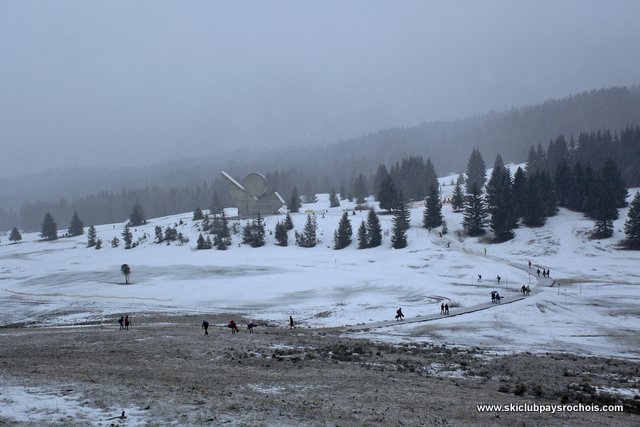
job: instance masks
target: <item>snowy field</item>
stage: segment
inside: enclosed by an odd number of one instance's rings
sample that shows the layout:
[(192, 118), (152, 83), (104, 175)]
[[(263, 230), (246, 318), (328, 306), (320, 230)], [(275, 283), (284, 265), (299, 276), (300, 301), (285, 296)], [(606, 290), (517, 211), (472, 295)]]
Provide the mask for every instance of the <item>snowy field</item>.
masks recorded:
[[(226, 251), (195, 250), (198, 231), (190, 213), (155, 219), (133, 231), (135, 241), (145, 233), (150, 237), (134, 249), (112, 248), (109, 241), (122, 233), (124, 223), (96, 226), (98, 237), (103, 240), (103, 249), (86, 248), (86, 235), (49, 242), (40, 241), (39, 233), (24, 234), (22, 243), (10, 244), (6, 235), (0, 242), (0, 325), (23, 324), (42, 326), (83, 324), (89, 321), (115, 325), (116, 318), (127, 312), (135, 317), (147, 312), (174, 313), (233, 313), (286, 326), (290, 314), (302, 328), (337, 327), (392, 320), (399, 306), (407, 317), (405, 324), (344, 333), (389, 342), (428, 342), (479, 347), (499, 352), (564, 352), (632, 358), (640, 358), (640, 301), (640, 252), (617, 250), (628, 210), (622, 208), (612, 239), (591, 242), (587, 237), (594, 224), (580, 214), (562, 210), (541, 229), (517, 228), (515, 239), (502, 244), (487, 244), (476, 238), (460, 238), (462, 213), (453, 213), (448, 204), (442, 209), (450, 232), (440, 238), (438, 229), (428, 231), (421, 227), (423, 207), (413, 206), (407, 248), (394, 251), (390, 246), (391, 215), (380, 215), (384, 235), (382, 247), (358, 251), (355, 233), (368, 212), (348, 213), (354, 230), (354, 243), (341, 251), (332, 250), (332, 237), (343, 211), (355, 205), (343, 200), (339, 208), (329, 208), (328, 195), (321, 194), (317, 203), (303, 206), (300, 214), (292, 214), (296, 230), (303, 230), (307, 211), (316, 211), (320, 244), (313, 249), (294, 246), (293, 231), (289, 232), (290, 247), (276, 247), (271, 230), (284, 215), (266, 217), (266, 245), (258, 249), (239, 244), (241, 235), (233, 235), (234, 244)], [(497, 290), (505, 297), (517, 296), (522, 285), (530, 285), (533, 293), (523, 300), (461, 315), (421, 322), (407, 322), (416, 318), (437, 315), (443, 302), (451, 304), (451, 314), (487, 305), (491, 291)], [(178, 224), (178, 230), (191, 240), (183, 245), (153, 244), (154, 227)], [(125, 262), (132, 267), (131, 284), (126, 286), (119, 267)], [(448, 196), (454, 188), (448, 184), (453, 177), (443, 177), (443, 196)], [(550, 269), (552, 279), (537, 278), (536, 269)], [(62, 218), (57, 218), (60, 233), (65, 231)]]

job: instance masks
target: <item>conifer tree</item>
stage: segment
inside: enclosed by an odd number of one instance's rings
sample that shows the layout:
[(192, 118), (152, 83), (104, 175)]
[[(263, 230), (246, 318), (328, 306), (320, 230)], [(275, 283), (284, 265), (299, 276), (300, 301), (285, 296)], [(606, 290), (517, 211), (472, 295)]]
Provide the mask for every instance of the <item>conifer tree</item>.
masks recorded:
[(340, 206), (340, 202), (338, 198), (334, 189), (331, 189), (331, 190), (329, 198), (330, 206), (331, 208)]
[(498, 156), (494, 165), (491, 176), (486, 187), (486, 197), (487, 211), (490, 216), (489, 224), (494, 234), (494, 240), (497, 242), (503, 242), (512, 239), (514, 236), (513, 229), (515, 225), (515, 218), (513, 210), (513, 202), (512, 195), (511, 180), (509, 171), (502, 166), (502, 159)]
[(133, 236), (131, 232), (128, 224), (125, 224), (124, 231), (123, 229), (122, 236), (125, 243), (125, 249), (131, 249)]
[(423, 215), (423, 226), (428, 229), (439, 227), (442, 223), (442, 205), (437, 188), (431, 185), (429, 193), (425, 200), (425, 207)]
[(163, 233), (162, 228), (161, 226), (155, 226), (154, 230), (155, 234), (155, 243), (159, 244), (163, 242), (164, 241), (164, 237)]
[(393, 249), (399, 249), (403, 248), (407, 246), (407, 241), (405, 223), (401, 210), (396, 210), (394, 214), (393, 221), (392, 234), (391, 241)]
[(302, 233), (299, 234), (298, 245), (302, 247), (315, 247), (317, 243), (317, 239), (316, 235), (317, 225), (315, 214), (308, 214), (306, 223), (303, 229)]
[(485, 204), (477, 184), (475, 184), (471, 189), (471, 193), (467, 198), (466, 204), (463, 216), (463, 227), (467, 232), (469, 236), (479, 236), (485, 233), (484, 228), (486, 224), (486, 211)]
[(87, 247), (94, 247), (97, 243), (97, 233), (95, 228), (92, 224), (88, 229), (87, 238)]
[(76, 211), (73, 215), (68, 230), (69, 236), (75, 236), (82, 235), (83, 233), (83, 227), (84, 227), (83, 223), (80, 219)]
[(9, 240), (15, 243), (16, 243), (23, 239), (22, 238), (21, 234), (18, 229), (14, 226), (11, 231), (10, 233)]
[(627, 218), (624, 225), (624, 229), (626, 237), (625, 244), (629, 249), (640, 249), (640, 192), (636, 192), (630, 204)]
[(198, 207), (196, 207), (193, 213), (193, 221), (202, 220), (204, 217), (202, 210)]
[(220, 213), (223, 209), (223, 207), (218, 194), (215, 190), (212, 196), (211, 203), (209, 209), (210, 209), (210, 213), (215, 214), (216, 214)]
[(143, 209), (140, 203), (136, 202), (131, 212), (129, 217), (131, 226), (135, 227), (146, 224), (146, 220)]
[(254, 225), (255, 235), (252, 243), (251, 244), (252, 248), (264, 246), (265, 242), (265, 225), (264, 221), (259, 212), (258, 212), (254, 220)]
[(334, 233), (334, 249), (339, 250), (344, 248), (350, 245), (353, 232), (350, 220), (349, 220), (347, 212), (344, 212), (338, 225), (337, 229)]
[(288, 231), (293, 229), (294, 227), (292, 219), (289, 213), (287, 213), (284, 222), (284, 224), (287, 230)]
[(354, 183), (353, 188), (353, 195), (356, 199), (356, 203), (361, 204), (365, 202), (365, 198), (368, 194), (366, 182), (364, 177), (361, 172), (357, 177)]
[(366, 221), (363, 220), (360, 225), (358, 229), (357, 237), (358, 239), (358, 249), (364, 249), (369, 247), (369, 243), (367, 230)]
[[(230, 244), (230, 242), (229, 238), (224, 238), (222, 237), (218, 234), (216, 234), (214, 238), (213, 245), (215, 245), (217, 250), (227, 250), (227, 248)], [(209, 236), (207, 236), (207, 239), (209, 239)]]
[(197, 244), (196, 249), (198, 250), (211, 249), (211, 244), (210, 239), (208, 243), (207, 241), (202, 234), (203, 233), (200, 233), (197, 240)]
[(408, 230), (410, 226), (411, 213), (404, 199), (404, 194), (403, 196), (402, 190), (398, 195), (396, 204), (395, 213), (399, 215), (400, 219), (399, 225), (402, 229), (404, 231)]
[(287, 231), (288, 231), (284, 223), (282, 222), (277, 222), (275, 226), (275, 233), (276, 245), (278, 245), (284, 247), (288, 246), (288, 235)]
[(292, 193), (288, 207), (290, 212), (294, 212), (295, 213), (299, 212), (299, 211), (301, 207), (300, 196), (297, 187), (294, 187)]
[(398, 194), (394, 184), (393, 179), (388, 173), (382, 180), (380, 184), (380, 189), (378, 195), (378, 199), (380, 208), (385, 210), (390, 211), (396, 208)]
[(477, 186), (481, 195), (486, 178), (486, 165), (480, 151), (476, 148), (474, 148), (468, 161), (466, 172), (466, 190), (467, 194), (471, 194), (474, 186)]
[(101, 249), (102, 245), (102, 240), (98, 238), (96, 241), (95, 249), (97, 249), (95, 250)]
[[(604, 166), (600, 171), (595, 183), (596, 189), (592, 193), (591, 216), (595, 221), (595, 226), (592, 238), (598, 239), (611, 237), (613, 234), (613, 221), (618, 218), (618, 211), (617, 207), (620, 196), (616, 194), (617, 183), (610, 179), (609, 173), (611, 169), (607, 170)], [(615, 165), (611, 166), (612, 161), (609, 166), (615, 169)], [(626, 196), (626, 187), (624, 191)]]
[(367, 235), (368, 247), (373, 248), (381, 245), (382, 239), (382, 230), (380, 222), (378, 217), (374, 210), (370, 209), (367, 219), (367, 223), (366, 227)]
[(461, 212), (464, 207), (464, 193), (461, 184), (458, 182), (456, 182), (452, 196), (452, 208), (454, 212)]
[(544, 205), (541, 188), (540, 187), (540, 174), (537, 173), (527, 177), (526, 182), (526, 187), (524, 201), (524, 212), (522, 221), (524, 225), (531, 227), (542, 227), (546, 221), (546, 218), (544, 214)]
[(380, 194), (382, 182), (389, 174), (388, 170), (384, 164), (380, 164), (377, 169), (372, 182), (372, 192), (377, 195)]
[(54, 219), (51, 214), (47, 212), (44, 218), (41, 229), (41, 237), (45, 240), (52, 241), (50, 240), (55, 240), (58, 238), (57, 233), (57, 225)]
[(524, 216), (525, 210), (526, 186), (526, 176), (524, 172), (519, 166), (514, 175), (513, 184), (511, 188), (512, 193), (513, 207), (514, 221), (516, 221)]
[(119, 246), (120, 241), (115, 235), (111, 241), (111, 244), (112, 248), (115, 248)]

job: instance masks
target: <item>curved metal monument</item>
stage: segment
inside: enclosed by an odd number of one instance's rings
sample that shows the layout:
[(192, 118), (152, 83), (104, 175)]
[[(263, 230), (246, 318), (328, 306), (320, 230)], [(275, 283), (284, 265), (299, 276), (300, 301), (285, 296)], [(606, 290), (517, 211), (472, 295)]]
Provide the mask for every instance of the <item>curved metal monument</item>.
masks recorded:
[(255, 216), (258, 212), (262, 215), (274, 214), (286, 203), (277, 191), (269, 192), (266, 179), (262, 174), (253, 172), (247, 175), (241, 184), (224, 171), (221, 171), (222, 176), (224, 177), (230, 193), (238, 210), (239, 217), (250, 217)]

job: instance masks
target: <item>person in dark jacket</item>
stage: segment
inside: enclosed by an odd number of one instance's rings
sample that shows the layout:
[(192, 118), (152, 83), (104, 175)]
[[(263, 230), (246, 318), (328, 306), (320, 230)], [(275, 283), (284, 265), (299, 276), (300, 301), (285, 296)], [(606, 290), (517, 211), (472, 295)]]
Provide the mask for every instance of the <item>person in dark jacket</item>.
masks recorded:
[(294, 329), (295, 328), (294, 324), (294, 320), (293, 320), (292, 316), (290, 316), (289, 321), (289, 323), (290, 329)]
[(205, 319), (202, 323), (202, 329), (204, 329), (205, 333), (203, 334), (208, 335), (208, 330), (209, 324)]
[(126, 315), (124, 321), (126, 331), (127, 329), (128, 331), (130, 324), (131, 326), (131, 323), (129, 319), (128, 315)]

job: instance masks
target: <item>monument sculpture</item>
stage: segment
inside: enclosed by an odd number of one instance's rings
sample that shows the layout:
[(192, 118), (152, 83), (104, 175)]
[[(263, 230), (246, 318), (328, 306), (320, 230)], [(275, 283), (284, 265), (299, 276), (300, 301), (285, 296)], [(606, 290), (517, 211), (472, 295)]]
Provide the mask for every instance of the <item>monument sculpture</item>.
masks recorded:
[(222, 176), (224, 177), (233, 200), (238, 210), (239, 217), (252, 217), (259, 213), (262, 215), (274, 214), (286, 203), (277, 191), (268, 191), (266, 179), (262, 174), (253, 172), (247, 175), (241, 184), (224, 171), (221, 171)]

